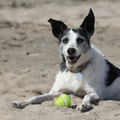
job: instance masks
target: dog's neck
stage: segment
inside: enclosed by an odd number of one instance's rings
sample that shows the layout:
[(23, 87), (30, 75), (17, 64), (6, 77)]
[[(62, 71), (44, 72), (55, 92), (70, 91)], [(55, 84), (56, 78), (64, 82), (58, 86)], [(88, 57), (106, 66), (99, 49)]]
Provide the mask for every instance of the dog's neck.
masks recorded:
[(89, 60), (83, 64), (75, 69), (71, 69), (67, 68), (70, 72), (75, 73), (81, 72), (88, 64), (89, 62)]

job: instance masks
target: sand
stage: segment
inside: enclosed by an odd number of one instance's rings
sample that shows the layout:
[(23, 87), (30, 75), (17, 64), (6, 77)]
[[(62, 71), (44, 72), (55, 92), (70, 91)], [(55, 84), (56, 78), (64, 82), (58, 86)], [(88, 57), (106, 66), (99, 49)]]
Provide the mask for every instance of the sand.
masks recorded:
[(64, 21), (70, 28), (75, 28), (79, 26), (84, 18), (88, 13), (89, 9), (92, 8), (96, 17), (95, 32), (94, 36), (91, 38), (91, 42), (98, 47), (109, 61), (120, 67), (120, 15), (119, 6), (120, 8), (120, 1), (118, 0), (113, 1), (107, 0), (43, 0), (0, 0), (0, 120), (65, 120), (120, 120), (120, 101), (115, 101), (111, 100), (101, 101), (97, 104), (93, 105), (94, 108), (88, 112), (82, 113), (76, 109), (82, 103), (82, 99), (78, 97), (73, 95), (69, 95), (71, 99), (72, 103), (71, 108), (61, 108), (54, 106), (53, 101), (48, 101), (41, 104), (34, 105), (30, 105), (23, 109), (17, 109), (12, 107), (11, 104), (12, 101), (20, 100), (24, 100), (34, 96), (43, 94), (49, 92), (54, 82), (57, 73), (59, 69), (60, 57), (58, 47), (58, 41), (52, 34), (50, 24), (46, 21), (50, 18), (52, 18)]

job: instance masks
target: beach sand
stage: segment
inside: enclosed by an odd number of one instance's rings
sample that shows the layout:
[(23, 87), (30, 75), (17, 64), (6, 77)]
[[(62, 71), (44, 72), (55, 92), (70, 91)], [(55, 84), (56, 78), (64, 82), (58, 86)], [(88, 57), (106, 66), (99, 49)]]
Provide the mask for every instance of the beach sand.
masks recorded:
[(22, 109), (13, 108), (11, 105), (11, 101), (24, 100), (34, 96), (41, 95), (50, 91), (55, 80), (55, 76), (59, 70), (60, 58), (58, 46), (58, 41), (52, 34), (50, 24), (46, 21), (50, 18), (52, 18), (63, 21), (71, 28), (78, 28), (81, 24), (84, 18), (88, 13), (90, 8), (92, 8), (94, 12), (96, 20), (95, 27), (95, 32), (91, 39), (91, 43), (100, 49), (107, 59), (115, 65), (120, 67), (120, 13), (119, 9), (120, 5), (120, 1), (118, 0), (113, 1), (107, 0), (33, 0), (0, 0), (0, 120), (65, 120), (120, 120), (120, 101), (116, 101), (112, 100), (101, 101), (97, 104), (93, 105), (93, 109), (87, 112), (82, 113), (76, 109), (82, 103), (82, 99), (78, 97), (73, 95), (69, 95), (72, 103), (71, 108), (61, 108), (54, 106), (53, 101), (47, 101), (40, 104), (34, 105), (30, 105)]

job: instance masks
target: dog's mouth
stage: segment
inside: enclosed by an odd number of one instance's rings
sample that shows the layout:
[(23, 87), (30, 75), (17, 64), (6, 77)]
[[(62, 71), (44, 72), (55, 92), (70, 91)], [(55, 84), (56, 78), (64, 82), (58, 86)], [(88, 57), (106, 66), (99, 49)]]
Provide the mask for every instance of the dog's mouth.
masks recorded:
[(75, 56), (71, 56), (67, 57), (68, 62), (71, 64), (72, 64), (76, 63), (78, 59), (79, 59), (81, 55), (80, 55), (76, 57)]

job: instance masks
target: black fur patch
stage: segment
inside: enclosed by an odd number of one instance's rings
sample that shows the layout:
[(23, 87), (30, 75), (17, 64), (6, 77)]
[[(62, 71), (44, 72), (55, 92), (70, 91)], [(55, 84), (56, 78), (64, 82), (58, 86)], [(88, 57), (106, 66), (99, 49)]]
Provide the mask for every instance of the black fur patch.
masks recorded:
[(90, 35), (81, 28), (77, 29), (71, 29), (76, 33), (77, 33), (81, 36), (85, 38), (86, 42), (90, 44)]
[(66, 61), (63, 54), (62, 56), (62, 60), (60, 64), (60, 71), (63, 72), (64, 72), (64, 71), (66, 68)]
[(72, 29), (76, 34), (78, 31), (78, 29)]
[(63, 31), (63, 34), (60, 34), (58, 39), (59, 41), (59, 46), (61, 44), (61, 40), (67, 33), (68, 35), (68, 33), (70, 29), (65, 29), (67, 30)]
[(108, 75), (106, 80), (105, 81), (106, 87), (110, 86), (115, 80), (117, 77), (120, 77), (120, 69), (116, 67), (107, 60), (106, 61), (106, 62), (109, 68), (109, 71), (107, 71), (108, 73), (107, 72)]

